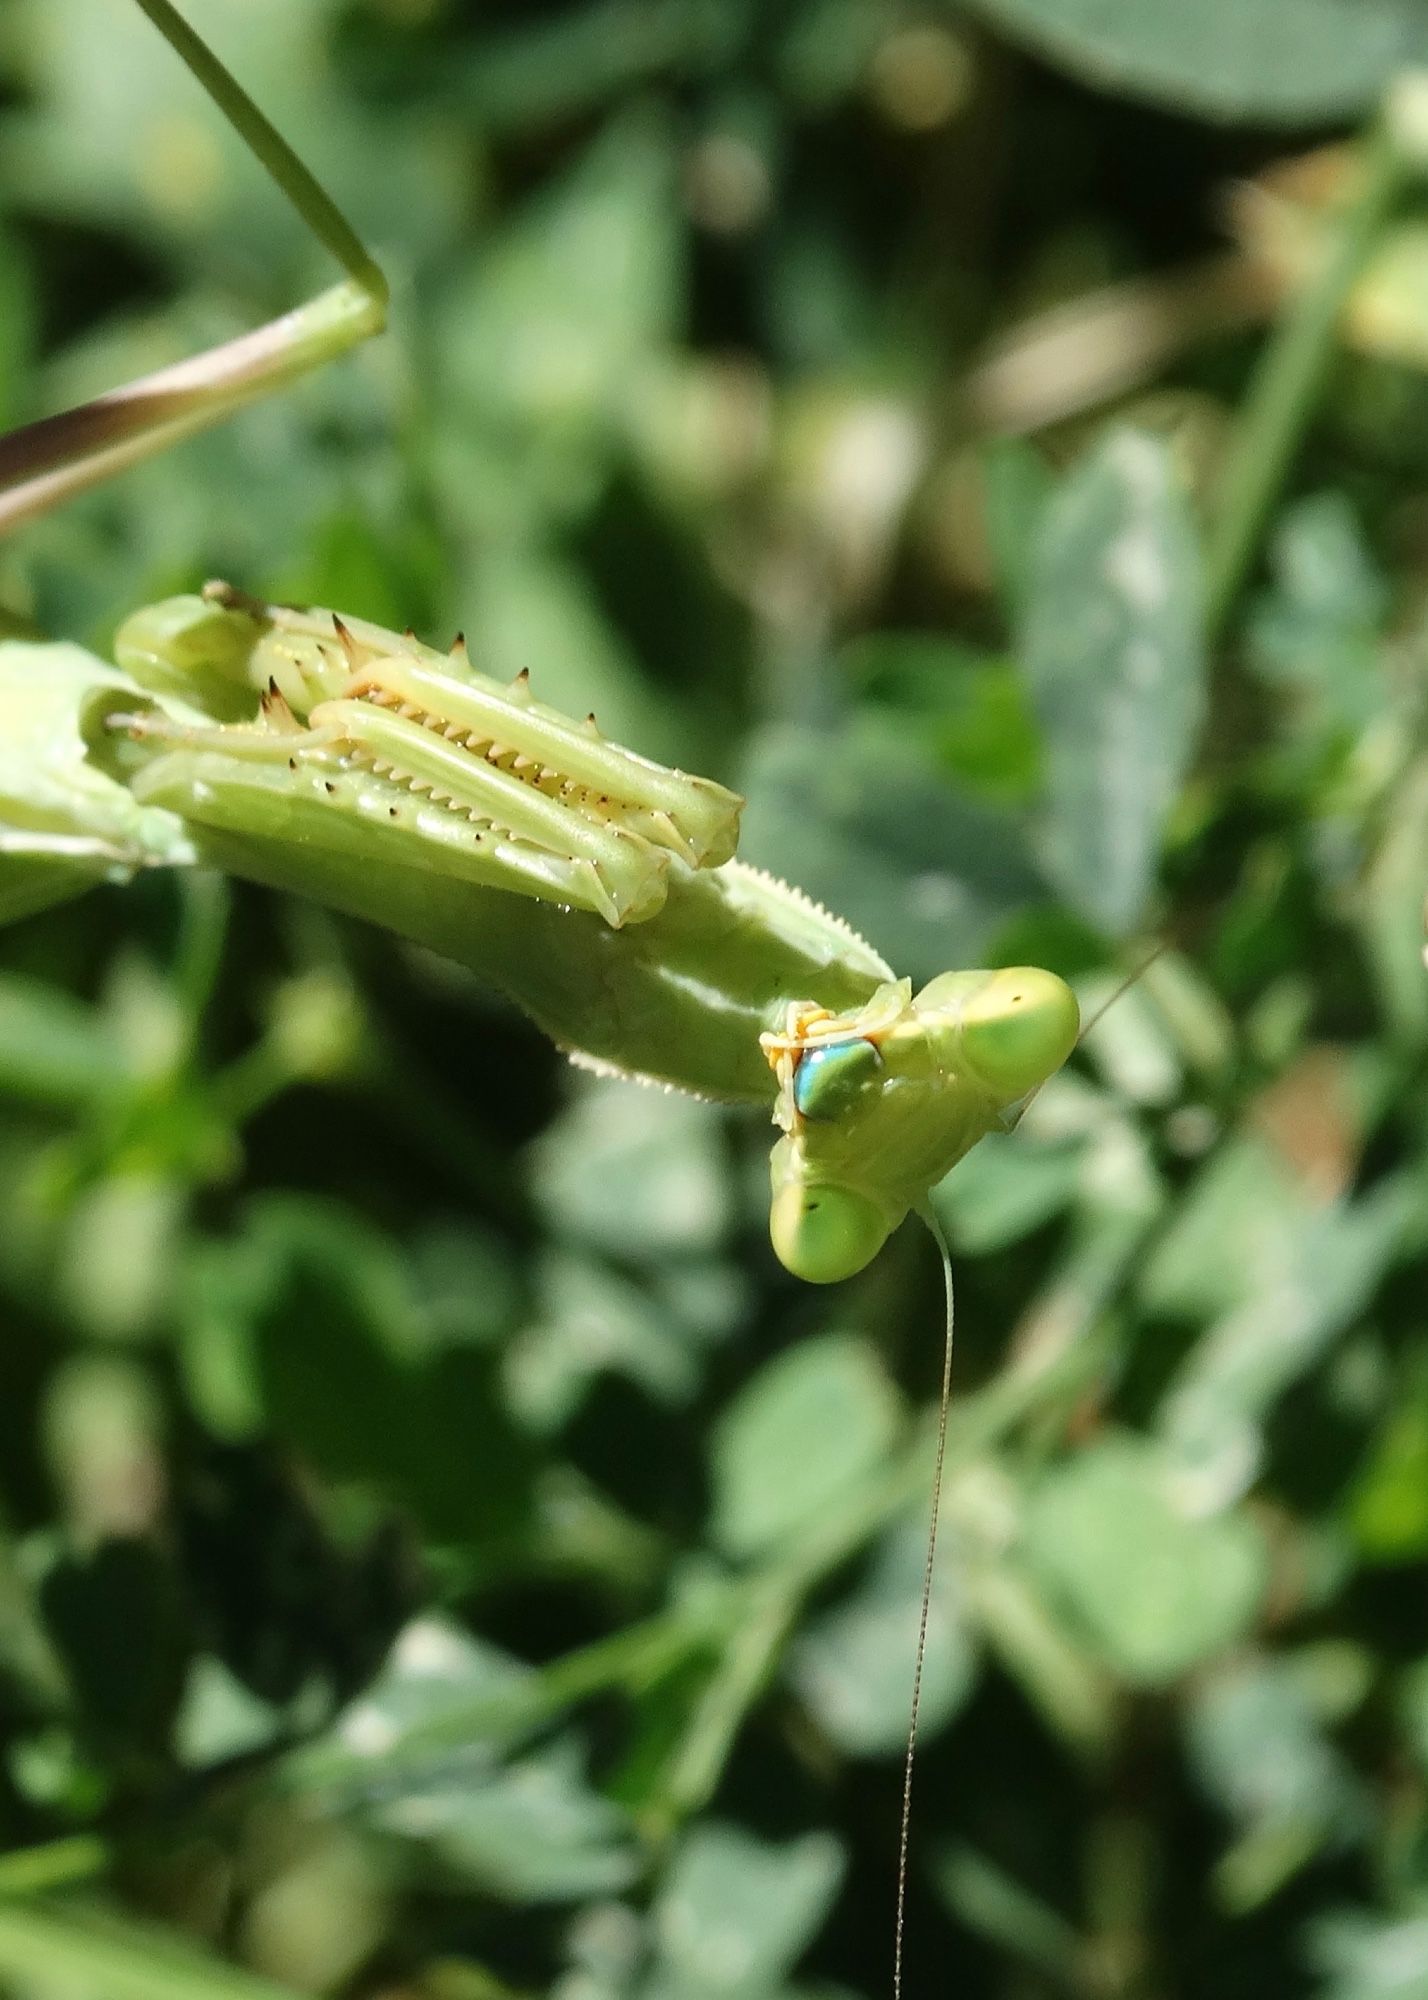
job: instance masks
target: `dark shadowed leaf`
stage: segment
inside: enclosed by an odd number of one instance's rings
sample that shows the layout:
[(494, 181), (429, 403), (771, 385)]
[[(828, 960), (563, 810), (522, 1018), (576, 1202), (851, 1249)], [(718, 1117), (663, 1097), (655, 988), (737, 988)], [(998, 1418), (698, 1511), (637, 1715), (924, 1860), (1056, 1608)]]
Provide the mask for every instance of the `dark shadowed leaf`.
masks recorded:
[(137, 1540), (112, 1540), (87, 1555), (63, 1556), (45, 1576), (39, 1595), (48, 1632), (67, 1669), (84, 1726), (105, 1749), (117, 1755), (154, 1755), (162, 1744), (180, 1698), (191, 1639), (188, 1616), (172, 1565), (153, 1547)]
[(743, 783), (748, 799), (739, 854), (796, 885), (849, 920), (901, 972), (920, 982), (947, 968), (976, 963), (1001, 924), (1044, 892), (1028, 856), (1017, 816), (959, 794), (910, 735), (855, 725), (836, 734), (772, 727), (756, 739)]
[(1201, 0), (1186, 8), (1167, 0), (973, 0), (976, 11), (1088, 82), (1216, 119), (1295, 124), (1346, 116), (1366, 106), (1399, 66), (1422, 55), (1427, 24), (1419, 0)]

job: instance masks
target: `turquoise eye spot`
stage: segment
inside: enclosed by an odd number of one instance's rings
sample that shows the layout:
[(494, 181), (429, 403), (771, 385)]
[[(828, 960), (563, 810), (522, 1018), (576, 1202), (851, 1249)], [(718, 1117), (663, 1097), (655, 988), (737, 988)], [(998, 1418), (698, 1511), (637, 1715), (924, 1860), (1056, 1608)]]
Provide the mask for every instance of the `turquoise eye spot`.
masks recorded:
[(881, 1059), (872, 1042), (859, 1038), (804, 1050), (794, 1075), (793, 1092), (795, 1107), (804, 1120), (837, 1120), (881, 1067)]

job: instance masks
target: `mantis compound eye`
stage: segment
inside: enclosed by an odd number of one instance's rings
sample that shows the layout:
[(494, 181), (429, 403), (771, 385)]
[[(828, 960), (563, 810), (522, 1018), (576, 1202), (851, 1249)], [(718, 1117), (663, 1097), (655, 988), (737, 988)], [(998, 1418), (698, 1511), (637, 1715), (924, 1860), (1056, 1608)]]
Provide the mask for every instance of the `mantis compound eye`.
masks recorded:
[(875, 1080), (882, 1062), (874, 1045), (865, 1039), (855, 1038), (808, 1050), (800, 1058), (794, 1077), (794, 1103), (801, 1117), (815, 1121), (841, 1117), (865, 1086)]
[(833, 1184), (807, 1184), (794, 1180), (781, 1187), (773, 1198), (770, 1215), (770, 1235), (776, 1255), (791, 1274), (808, 1283), (834, 1283), (858, 1273), (872, 1260), (889, 1234), (888, 1220), (871, 1200), (851, 1189)]
[(1011, 1101), (1036, 1088), (1064, 1062), (1075, 1045), (1079, 1024), (1078, 1002), (1068, 986), (1054, 974), (1038, 968), (1014, 967), (992, 973), (963, 1003), (960, 1024), (961, 1051), (967, 1065), (977, 1078)]

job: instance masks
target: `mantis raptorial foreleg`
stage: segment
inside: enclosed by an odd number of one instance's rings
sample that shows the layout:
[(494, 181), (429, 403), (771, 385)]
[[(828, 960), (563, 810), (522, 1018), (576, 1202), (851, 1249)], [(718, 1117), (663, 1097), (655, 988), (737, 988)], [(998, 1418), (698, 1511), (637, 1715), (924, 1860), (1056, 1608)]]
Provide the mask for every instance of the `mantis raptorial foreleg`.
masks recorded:
[(525, 677), (506, 687), (475, 673), (462, 647), (444, 656), (410, 638), (324, 612), (270, 608), (215, 585), (203, 597), (173, 600), (135, 615), (117, 637), (119, 662), (148, 687), (230, 711), (245, 688), (249, 716), (236, 724), (115, 715), (152, 754), (130, 777), (135, 797), (178, 813), (201, 848), (230, 869), (306, 890), (464, 958), (521, 1003), (565, 1047), (607, 1067), (715, 1095), (770, 1099), (782, 1134), (772, 1160), (774, 1248), (795, 1274), (822, 1283), (860, 1270), (942, 1175), (1066, 1059), (1077, 1034), (1076, 1002), (1059, 978), (1034, 968), (944, 974), (914, 995), (850, 929), (793, 890), (732, 861), (740, 800), (719, 785), (648, 763), (537, 702)]
[[(649, 918), (664, 904), (671, 857), (692, 868), (716, 866), (733, 856), (740, 799), (711, 781), (665, 769), (601, 739), (592, 718), (580, 726), (534, 699), (526, 676), (505, 687), (474, 672), (460, 643), (446, 656), (359, 620), (259, 606), (218, 584), (201, 599), (176, 600), (135, 615), (116, 638), (119, 665), (170, 688), (185, 660), (197, 666), (206, 641), (214, 674), (237, 674), (219, 692), (246, 685), (258, 717), (247, 724), (192, 724), (151, 712), (125, 721), (135, 737), (188, 757), (234, 760), (225, 791), (275, 777), (308, 805), (309, 840), (345, 849), (362, 823), (439, 846), (442, 862), (467, 880), (596, 914), (612, 927)], [(141, 796), (164, 791), (163, 764), (135, 784)], [(215, 798), (224, 790), (216, 767), (207, 783)]]

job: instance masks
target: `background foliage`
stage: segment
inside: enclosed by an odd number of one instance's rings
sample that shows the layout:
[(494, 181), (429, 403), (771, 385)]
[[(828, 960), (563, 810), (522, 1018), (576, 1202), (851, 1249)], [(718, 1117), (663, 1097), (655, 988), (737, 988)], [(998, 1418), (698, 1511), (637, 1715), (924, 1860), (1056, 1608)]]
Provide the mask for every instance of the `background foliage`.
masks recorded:
[[(1094, 1003), (1151, 935), (1172, 945), (1010, 1140), (989, 1142), (938, 1193), (959, 1266), (959, 1375), (924, 1715), (909, 1943), (911, 1994), (1407, 1998), (1428, 1993), (1428, 1371), (1421, 1261), (1428, 1246), (1428, 987), (1419, 957), (1428, 815), (1422, 686), (1428, 577), (1428, 237), (1406, 175), (1338, 280), (1344, 337), (1326, 373), (1286, 365), (1363, 155), (1305, 149), (1345, 135), (1428, 44), (1422, 0), (981, 0), (961, 12), (936, 0), (191, 0), (189, 12), (339, 196), (396, 281), (389, 339), (14, 539), (0, 555), (11, 610), (101, 651), (124, 610), (210, 575), (447, 637), (639, 748), (734, 782), (750, 795), (746, 852), (844, 911), (913, 977), (988, 956), (1054, 964)], [(783, 1279), (764, 1244), (766, 1132), (702, 1106), (580, 1077), (462, 973), (270, 896), (155, 878), (13, 926), (0, 944), (0, 1980), (18, 1995), (197, 2000), (315, 1992), (398, 2000), (764, 2000), (883, 1992), (941, 1303), (927, 1242), (905, 1230), (863, 1280), (820, 1294)], [(328, 274), (137, 10), (90, 0), (13, 0), (0, 17), (0, 414), (53, 408), (277, 313)]]

